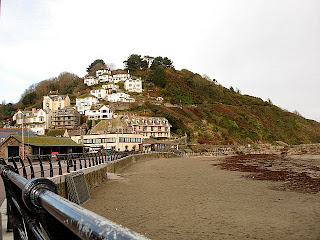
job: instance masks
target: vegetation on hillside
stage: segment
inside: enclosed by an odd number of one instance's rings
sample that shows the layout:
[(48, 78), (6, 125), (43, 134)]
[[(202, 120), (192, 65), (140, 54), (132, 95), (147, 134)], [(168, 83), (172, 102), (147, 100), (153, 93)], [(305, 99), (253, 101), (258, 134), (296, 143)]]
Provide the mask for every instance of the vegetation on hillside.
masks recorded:
[[(179, 136), (187, 134), (194, 143), (225, 144), (263, 142), (269, 142), (282, 141), (291, 144), (311, 143), (320, 142), (320, 123), (304, 118), (297, 113), (291, 113), (273, 105), (270, 100), (264, 101), (259, 98), (241, 94), (239, 90), (228, 89), (218, 84), (207, 76), (203, 77), (186, 69), (179, 71), (175, 69), (171, 60), (166, 57), (155, 57), (132, 54), (124, 61), (125, 67), (133, 75), (142, 78), (144, 90), (143, 94), (133, 96), (140, 101), (132, 104), (129, 110), (141, 115), (158, 116), (166, 117), (172, 125), (172, 133)], [(3, 102), (0, 106), (0, 119), (9, 119), (18, 108), (25, 109), (38, 108), (42, 107), (42, 97), (52, 91), (57, 91), (61, 94), (69, 94), (71, 101), (75, 103), (75, 98), (88, 94), (91, 88), (83, 84), (83, 80), (74, 74), (65, 72), (54, 78), (49, 79), (33, 85), (26, 90), (17, 104), (7, 104)], [(97, 59), (88, 66), (87, 71), (92, 76), (96, 70), (106, 66), (103, 60)], [(164, 98), (164, 103), (159, 103), (155, 99), (160, 96)]]

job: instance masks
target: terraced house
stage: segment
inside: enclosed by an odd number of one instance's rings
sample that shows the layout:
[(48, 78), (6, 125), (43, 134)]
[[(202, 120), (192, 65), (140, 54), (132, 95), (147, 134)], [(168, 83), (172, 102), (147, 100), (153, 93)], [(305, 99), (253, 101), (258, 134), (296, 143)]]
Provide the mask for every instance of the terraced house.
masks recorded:
[(18, 112), (14, 114), (13, 119), (13, 121), (16, 121), (16, 126), (23, 126), (29, 129), (38, 135), (44, 135), (45, 133), (45, 129), (48, 129), (49, 125), (49, 123), (48, 114), (42, 109), (37, 109), (33, 108), (32, 111), (23, 111), (19, 110)]
[(128, 116), (123, 118), (127, 120), (128, 126), (132, 127), (134, 132), (141, 134), (145, 137), (167, 138), (170, 138), (170, 129), (172, 126), (166, 118), (162, 117), (141, 117), (137, 116), (131, 117)]

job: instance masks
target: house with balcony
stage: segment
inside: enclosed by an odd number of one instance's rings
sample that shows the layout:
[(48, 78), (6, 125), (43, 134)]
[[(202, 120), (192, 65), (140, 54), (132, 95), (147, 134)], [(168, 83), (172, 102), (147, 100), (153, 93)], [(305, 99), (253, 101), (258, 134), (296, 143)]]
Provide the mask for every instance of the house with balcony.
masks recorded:
[(85, 110), (86, 111), (90, 110), (92, 106), (96, 105), (98, 103), (98, 99), (96, 97), (89, 95), (85, 95), (82, 97), (76, 98), (76, 105), (77, 111), (81, 114), (85, 114)]
[(128, 70), (128, 72), (124, 70), (119, 69), (117, 70), (112, 71), (112, 81), (115, 83), (117, 83), (121, 81), (125, 81), (125, 80), (130, 78), (130, 74)]
[(98, 78), (103, 75), (111, 75), (112, 72), (111, 71), (109, 68), (103, 68), (96, 71), (96, 77)]
[(107, 119), (111, 119), (113, 116), (113, 112), (109, 106), (105, 106), (105, 105), (98, 109), (88, 110), (85, 113), (86, 116), (88, 116), (88, 119), (91, 120), (95, 120), (102, 119), (100, 120)]
[(141, 134), (145, 137), (150, 138), (148, 137), (165, 138), (169, 138), (171, 137), (170, 130), (172, 126), (166, 118), (162, 117), (152, 117), (132, 116), (133, 117), (128, 116), (123, 118), (128, 122), (128, 126), (132, 127), (134, 132)]
[(50, 127), (56, 129), (73, 129), (79, 126), (80, 124), (80, 113), (76, 110), (72, 108), (68, 107), (70, 108), (58, 109), (60, 110), (54, 110), (49, 113), (50, 121), (51, 122)]
[(106, 99), (107, 97), (107, 90), (106, 90), (102, 88), (103, 89), (95, 89), (90, 91), (90, 94), (94, 96), (99, 99)]
[(38, 135), (45, 135), (45, 131), (49, 126), (49, 122), (48, 113), (42, 109), (37, 109), (33, 108), (32, 111), (24, 111), (20, 110), (16, 113), (13, 116), (13, 121), (16, 121), (16, 126), (24, 126), (24, 127), (29, 129), (33, 132)]
[(49, 112), (51, 110), (56, 110), (63, 109), (69, 107), (70, 107), (70, 99), (68, 95), (61, 95), (53, 94), (51, 95), (43, 96), (43, 109), (47, 112)]
[(121, 133), (132, 133), (141, 134), (144, 138), (148, 138), (152, 137), (157, 138), (171, 138), (170, 130), (172, 126), (166, 118), (162, 117), (155, 117), (133, 116), (124, 116), (107, 120), (104, 120), (100, 122), (91, 129), (91, 133), (95, 134), (99, 134), (112, 132)]
[(118, 92), (116, 93), (112, 93), (107, 95), (107, 100), (110, 102), (119, 102), (130, 103), (135, 102), (135, 99), (130, 97), (130, 95), (126, 93), (122, 92)]
[(119, 90), (119, 86), (117, 84), (113, 83), (109, 83), (105, 85), (102, 85), (102, 88), (106, 90), (107, 90), (108, 94), (111, 94), (113, 92), (117, 92)]
[(129, 78), (124, 81), (124, 86), (125, 90), (127, 90), (129, 92), (134, 92), (141, 93), (142, 91), (142, 80), (138, 78)]
[(87, 84), (85, 85), (90, 86), (95, 85), (99, 83), (99, 80), (96, 78), (92, 76), (88, 76), (84, 78), (84, 84)]

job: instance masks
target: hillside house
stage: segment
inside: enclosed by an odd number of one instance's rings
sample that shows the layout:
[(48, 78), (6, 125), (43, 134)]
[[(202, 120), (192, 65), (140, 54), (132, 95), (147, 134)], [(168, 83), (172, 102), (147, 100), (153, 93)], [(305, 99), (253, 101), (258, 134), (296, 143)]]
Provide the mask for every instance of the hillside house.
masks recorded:
[(51, 111), (50, 114), (51, 128), (58, 129), (64, 128), (65, 129), (73, 129), (79, 126), (80, 124), (80, 116), (79, 112), (72, 108), (64, 108), (66, 109), (62, 109)]
[(103, 119), (111, 119), (113, 116), (113, 111), (109, 108), (111, 107), (107, 106), (103, 105), (100, 109), (89, 110), (85, 112), (85, 115), (89, 117), (87, 118), (90, 120), (96, 119), (94, 120)]
[(110, 102), (123, 102), (128, 103), (135, 102), (135, 99), (130, 97), (130, 95), (126, 93), (120, 92), (116, 93), (108, 94), (107, 96), (107, 100)]
[(107, 95), (107, 90), (103, 89), (94, 89), (96, 90), (91, 90), (90, 93), (92, 95), (99, 99), (106, 99)]
[(63, 109), (67, 107), (70, 107), (70, 99), (68, 95), (46, 95), (48, 96), (43, 96), (43, 109), (47, 112), (49, 112), (49, 110), (56, 110)]
[(123, 116), (125, 117), (120, 117), (102, 121), (95, 126), (91, 129), (91, 133), (98, 134), (114, 132), (121, 133), (134, 133), (141, 134), (145, 138), (155, 137), (158, 138), (171, 138), (170, 130), (172, 126), (166, 118), (160, 117), (153, 117), (131, 116)]
[(99, 82), (108, 82), (112, 81), (112, 76), (108, 74), (104, 74), (98, 77)]
[(116, 93), (119, 89), (119, 86), (118, 85), (113, 83), (108, 83), (110, 84), (102, 85), (103, 90), (104, 89), (107, 90), (108, 94), (111, 94), (114, 90)]
[(44, 135), (45, 133), (45, 129), (48, 129), (49, 125), (49, 123), (48, 114), (42, 109), (37, 109), (33, 108), (32, 111), (23, 111), (19, 110), (18, 112), (13, 115), (13, 121), (16, 121), (16, 125), (18, 126), (22, 126), (23, 125), (38, 135)]
[(111, 70), (109, 69), (100, 69), (96, 71), (96, 77), (98, 78), (103, 75), (111, 75)]
[(141, 93), (142, 91), (142, 80), (138, 78), (136, 79), (132, 78), (131, 78), (124, 80), (124, 86), (125, 90), (127, 90), (129, 92), (134, 92)]
[(112, 71), (112, 81), (115, 83), (117, 83), (121, 81), (125, 81), (125, 80), (130, 78), (130, 73), (125, 71), (126, 70), (117, 69), (119, 70)]
[(91, 105), (92, 106), (98, 103), (98, 99), (96, 97), (90, 96), (83, 96), (85, 97), (76, 98), (76, 105), (77, 111), (81, 114), (85, 114), (85, 111), (87, 111), (91, 109)]
[(85, 85), (90, 86), (95, 85), (99, 83), (99, 80), (92, 76), (87, 76), (84, 80), (84, 84), (87, 84)]
[(128, 123), (129, 124), (127, 125), (132, 127), (134, 132), (141, 134), (145, 137), (150, 138), (148, 137), (165, 138), (169, 138), (171, 137), (170, 133), (170, 129), (172, 126), (166, 118), (160, 117), (141, 117), (135, 116), (133, 117), (124, 117)]

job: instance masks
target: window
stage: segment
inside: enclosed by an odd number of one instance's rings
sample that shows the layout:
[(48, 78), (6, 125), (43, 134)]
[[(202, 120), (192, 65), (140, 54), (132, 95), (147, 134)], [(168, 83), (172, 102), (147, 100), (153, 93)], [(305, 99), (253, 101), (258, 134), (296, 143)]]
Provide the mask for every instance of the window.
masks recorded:
[(158, 131), (161, 131), (161, 126), (159, 126), (158, 129)]

